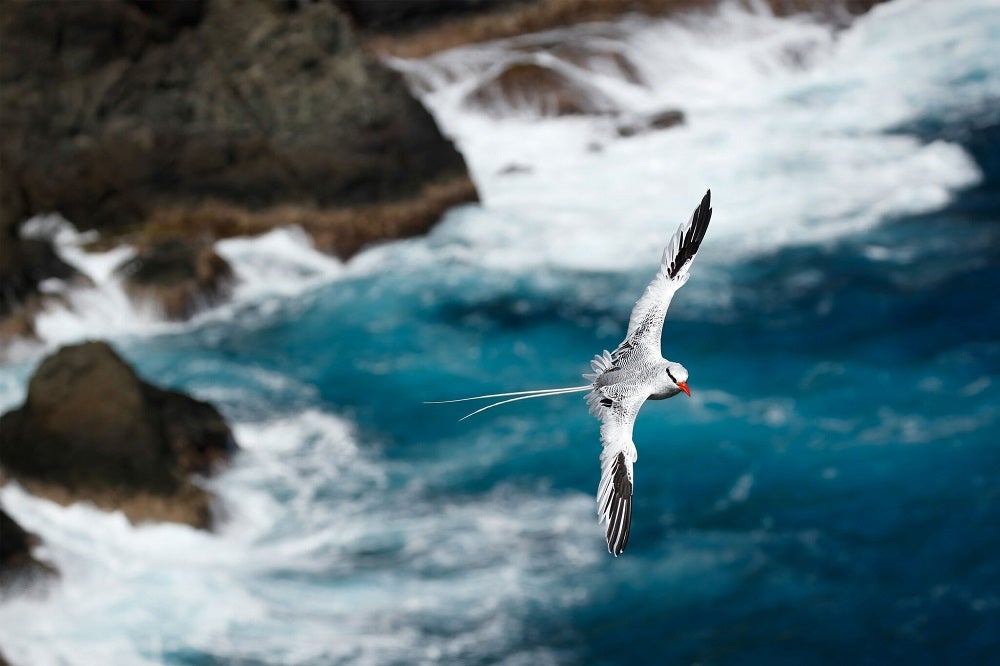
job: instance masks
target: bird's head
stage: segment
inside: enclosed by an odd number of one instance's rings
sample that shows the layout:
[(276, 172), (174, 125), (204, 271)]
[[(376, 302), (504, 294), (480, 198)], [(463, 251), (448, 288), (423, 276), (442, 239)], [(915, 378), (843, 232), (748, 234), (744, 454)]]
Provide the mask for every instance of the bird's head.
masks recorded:
[(688, 376), (688, 371), (681, 364), (674, 362), (668, 362), (665, 366), (665, 370), (666, 380), (680, 391), (682, 391), (690, 397), (691, 394), (687, 384)]

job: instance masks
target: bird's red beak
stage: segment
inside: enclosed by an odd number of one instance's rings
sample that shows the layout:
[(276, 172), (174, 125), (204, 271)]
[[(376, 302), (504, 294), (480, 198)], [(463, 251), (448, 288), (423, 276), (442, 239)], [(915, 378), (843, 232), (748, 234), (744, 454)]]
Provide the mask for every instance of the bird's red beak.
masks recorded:
[(687, 382), (683, 381), (677, 383), (678, 388), (679, 388), (690, 397), (691, 393), (687, 384)]

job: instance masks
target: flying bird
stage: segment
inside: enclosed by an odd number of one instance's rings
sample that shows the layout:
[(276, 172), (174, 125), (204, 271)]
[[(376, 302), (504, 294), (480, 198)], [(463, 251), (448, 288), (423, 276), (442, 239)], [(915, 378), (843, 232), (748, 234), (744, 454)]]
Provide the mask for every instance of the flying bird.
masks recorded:
[(600, 525), (605, 523), (608, 551), (616, 557), (624, 551), (629, 539), (633, 499), (633, 467), (638, 455), (632, 437), (634, 423), (639, 410), (646, 400), (661, 400), (683, 393), (689, 396), (688, 371), (679, 363), (663, 358), (660, 345), (664, 319), (675, 292), (688, 281), (690, 268), (707, 230), (712, 214), (710, 189), (688, 221), (680, 226), (666, 246), (658, 271), (632, 309), (625, 338), (613, 352), (604, 351), (590, 362), (594, 372), (582, 375), (589, 383), (583, 386), (494, 394), (434, 402), (438, 404), (490, 398), (506, 398), (466, 415), (462, 420), (491, 408), (514, 401), (585, 391), (590, 412), (601, 421), (600, 436), (603, 448), (600, 458), (602, 473), (596, 497)]

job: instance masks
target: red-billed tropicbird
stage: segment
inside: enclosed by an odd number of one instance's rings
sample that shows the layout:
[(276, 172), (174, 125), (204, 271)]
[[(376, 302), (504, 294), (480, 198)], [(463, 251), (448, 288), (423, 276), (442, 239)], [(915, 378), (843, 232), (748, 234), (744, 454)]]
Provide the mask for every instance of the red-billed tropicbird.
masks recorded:
[(688, 371), (679, 363), (662, 358), (660, 343), (664, 319), (673, 295), (690, 277), (689, 270), (707, 230), (712, 214), (709, 189), (688, 221), (680, 226), (665, 248), (659, 270), (633, 308), (625, 338), (613, 352), (604, 351), (590, 363), (594, 372), (582, 375), (591, 383), (582, 386), (495, 394), (436, 402), (436, 404), (499, 397), (508, 398), (465, 415), (464, 419), (496, 406), (520, 400), (589, 390), (586, 400), (591, 412), (601, 421), (600, 435), (603, 447), (601, 456), (602, 474), (596, 497), (600, 524), (607, 522), (606, 537), (609, 551), (617, 557), (626, 547), (630, 533), (633, 487), (633, 466), (638, 456), (631, 436), (637, 413), (646, 400), (663, 400), (683, 392), (689, 396)]

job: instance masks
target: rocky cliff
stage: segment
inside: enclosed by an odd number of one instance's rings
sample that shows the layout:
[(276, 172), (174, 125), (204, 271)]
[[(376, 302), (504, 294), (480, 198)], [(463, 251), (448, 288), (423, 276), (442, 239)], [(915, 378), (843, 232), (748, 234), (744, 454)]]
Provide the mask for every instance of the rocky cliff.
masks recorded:
[(346, 14), (332, 3), (282, 2), (274, 0), (191, 0), (182, 3), (87, 0), (64, 3), (0, 0), (0, 261), (0, 316), (30, 299), (40, 279), (64, 270), (57, 265), (50, 272), (18, 236), (18, 224), (32, 215), (58, 211), (80, 229), (98, 229), (106, 239), (123, 237), (140, 244), (178, 237), (204, 240), (228, 234), (260, 232), (295, 217), (327, 250), (346, 257), (370, 241), (425, 232), (449, 206), (477, 198), (463, 159), (398, 76), (363, 49)]
[(4, 0), (0, 36), (4, 56), (0, 62), (0, 151), (10, 202), (2, 214), (17, 217), (57, 210), (79, 227), (114, 231), (134, 227), (163, 206), (194, 205), (212, 198), (255, 210), (289, 202), (336, 208), (417, 198), (426, 184), (467, 178), (464, 160), (397, 76), (363, 51), (346, 16), (332, 4), (221, 0), (187, 3), (133, 3), (111, 0), (53, 3)]

